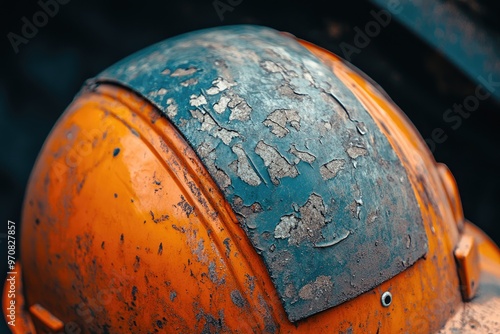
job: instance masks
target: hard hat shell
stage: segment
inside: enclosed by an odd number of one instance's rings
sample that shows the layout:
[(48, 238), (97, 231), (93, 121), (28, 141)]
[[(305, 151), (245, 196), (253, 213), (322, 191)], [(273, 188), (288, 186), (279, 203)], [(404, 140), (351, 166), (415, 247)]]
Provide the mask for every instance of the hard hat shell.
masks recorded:
[[(165, 41), (126, 59), (89, 82), (55, 126), (39, 156), (28, 187), (23, 211), (22, 244), (23, 295), (17, 297), (18, 312), (25, 323), (14, 330), (85, 332), (397, 332), (436, 332), (444, 326), (466, 330), (467, 322), (456, 322), (457, 317), (474, 317), (470, 307), (484, 316), (483, 326), (499, 326), (486, 312), (499, 309), (500, 251), (482, 232), (464, 220), (454, 179), (446, 167), (436, 163), (411, 123), (375, 84), (339, 58), (312, 45), (263, 27), (239, 26), (200, 31)], [(479, 285), (478, 297), (465, 305), (463, 300), (472, 297)], [(4, 292), (4, 309), (9, 301)]]

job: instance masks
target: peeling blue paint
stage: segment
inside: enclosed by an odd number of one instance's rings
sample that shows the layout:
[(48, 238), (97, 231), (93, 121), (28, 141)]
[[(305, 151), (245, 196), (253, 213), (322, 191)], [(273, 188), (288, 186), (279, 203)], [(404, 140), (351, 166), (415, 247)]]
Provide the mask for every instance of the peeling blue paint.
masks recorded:
[(116, 82), (129, 87), (150, 100), (170, 119), (197, 152), (239, 217), (242, 225), (257, 251), (263, 258), (291, 321), (296, 321), (351, 299), (391, 278), (412, 264), (427, 252), (427, 241), (419, 208), (401, 162), (368, 113), (331, 70), (293, 39), (271, 29), (253, 26), (231, 26), (199, 31), (170, 39), (132, 55), (99, 75), (98, 81)]

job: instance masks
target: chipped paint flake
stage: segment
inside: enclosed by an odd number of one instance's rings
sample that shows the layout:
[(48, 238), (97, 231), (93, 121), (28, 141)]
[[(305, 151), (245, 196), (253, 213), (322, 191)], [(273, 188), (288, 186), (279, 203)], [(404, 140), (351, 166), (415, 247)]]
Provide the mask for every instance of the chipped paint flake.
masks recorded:
[(174, 99), (173, 98), (169, 98), (168, 100), (167, 98), (167, 104), (166, 113), (168, 117), (172, 118), (176, 116), (178, 111), (178, 109), (177, 104), (176, 104)]
[(303, 151), (299, 151), (296, 147), (296, 146), (292, 144), (289, 150), (289, 152), (296, 156), (299, 159), (310, 164), (312, 164), (316, 159), (317, 158), (313, 155), (307, 152)]
[(350, 147), (346, 150), (347, 152), (347, 153), (351, 159), (356, 159), (361, 156), (364, 156), (368, 154), (368, 152), (365, 147), (352, 146), (354, 147)]
[(260, 65), (262, 68), (268, 72), (273, 73), (280, 73), (284, 71), (283, 67), (279, 64), (272, 61), (267, 60), (262, 62), (261, 61)]
[(212, 87), (211, 87), (207, 90), (207, 94), (210, 95), (215, 95), (226, 90), (227, 89), (236, 85), (236, 83), (229, 82), (224, 79), (224, 78), (219, 77), (212, 82)]
[(328, 180), (333, 178), (337, 175), (340, 170), (344, 169), (345, 164), (345, 160), (341, 159), (335, 159), (325, 164), (320, 167), (320, 173), (323, 179), (324, 180)]
[(193, 86), (198, 84), (198, 79), (194, 78), (191, 78), (187, 80), (180, 83), (181, 86), (184, 87)]
[(198, 110), (190, 110), (191, 114), (193, 118), (197, 119), (201, 124), (200, 130), (209, 132), (209, 134), (215, 138), (220, 138), (225, 145), (229, 145), (233, 138), (239, 137), (239, 134), (235, 131), (224, 128), (218, 125), (215, 121), (210, 114), (205, 113), (205, 114)]
[(183, 68), (179, 68), (174, 71), (170, 76), (173, 77), (179, 77), (186, 76), (194, 74), (197, 70), (195, 67), (190, 67), (185, 69)]
[(274, 237), (283, 239), (288, 238), (289, 243), (297, 246), (305, 240), (315, 243), (322, 240), (322, 236), (321, 231), (326, 224), (327, 223), (324, 216), (326, 212), (326, 208), (323, 201), (322, 196), (312, 193), (305, 204), (298, 209), (300, 217), (298, 218), (294, 215), (286, 215), (281, 217), (280, 222), (276, 227), (274, 233)]
[(313, 193), (310, 196), (306, 203), (299, 209), (301, 219), (296, 229), (292, 231), (289, 243), (297, 245), (303, 241), (308, 240), (312, 242), (315, 242), (321, 238), (321, 230), (326, 224), (325, 217), (326, 209), (322, 197)]
[(220, 138), (225, 145), (229, 145), (231, 142), (233, 138), (239, 137), (239, 134), (235, 131), (230, 130), (220, 127), (219, 127), (217, 131), (212, 135), (216, 138)]
[(270, 114), (263, 123), (265, 125), (271, 128), (271, 132), (278, 137), (281, 138), (287, 135), (290, 131), (286, 126), (288, 124), (296, 130), (300, 130), (300, 123), (301, 119), (297, 111), (292, 109), (277, 109)]
[(215, 127), (217, 125), (214, 120), (210, 115), (202, 113), (201, 111), (197, 110), (191, 110), (191, 116), (195, 119), (197, 119), (200, 123), (201, 121), (201, 126), (200, 130), (203, 131), (209, 131)]
[(237, 155), (236, 170), (236, 174), (245, 182), (253, 186), (257, 186), (261, 184), (261, 180), (253, 168), (250, 164), (249, 160), (241, 144), (237, 144), (232, 147), (232, 151)]
[(274, 237), (278, 239), (278, 238), (282, 239), (289, 238), (291, 235), (291, 231), (297, 227), (299, 220), (300, 219), (296, 218), (292, 213), (292, 215), (288, 215), (281, 217), (280, 223), (276, 226), (274, 233)]
[(221, 114), (227, 109), (228, 105), (228, 104), (231, 100), (227, 95), (223, 94), (220, 98), (218, 102), (214, 104), (213, 109), (219, 114)]
[(231, 185), (231, 181), (228, 175), (222, 170), (216, 166), (215, 161), (216, 155), (214, 146), (213, 148), (209, 143), (204, 143), (195, 150), (205, 162), (207, 168), (210, 173), (214, 178), (218, 185), (223, 189), (224, 189)]
[(349, 210), (350, 210), (353, 216), (359, 220), (360, 218), (361, 207), (363, 204), (363, 203), (362, 199), (355, 199), (349, 206)]
[(163, 96), (167, 94), (168, 92), (168, 90), (164, 88), (161, 88), (156, 91), (153, 91), (148, 94), (150, 97), (154, 97)]
[(205, 96), (201, 94), (198, 96), (193, 94), (193, 95), (190, 96), (190, 105), (194, 107), (199, 107), (203, 105), (206, 105), (207, 103)]
[(356, 127), (358, 131), (361, 135), (365, 135), (367, 132), (368, 131), (365, 124), (362, 122), (357, 122)]
[(288, 84), (284, 84), (278, 87), (278, 92), (282, 95), (287, 97), (291, 99), (295, 99), (301, 101), (303, 100), (304, 96), (305, 95), (300, 94), (295, 91), (294, 87), (287, 83)]
[(286, 177), (290, 177), (294, 178), (299, 174), (297, 169), (294, 165), (290, 163), (273, 147), (264, 143), (261, 139), (258, 143), (255, 148), (255, 152), (264, 160), (264, 164), (267, 168), (269, 175), (273, 184), (278, 185), (281, 178)]
[(230, 100), (227, 105), (230, 108), (231, 112), (229, 119), (234, 120), (246, 121), (250, 119), (250, 114), (252, 109), (244, 99), (232, 91), (228, 91), (228, 96)]
[(255, 202), (248, 206), (244, 205), (243, 201), (240, 196), (235, 196), (233, 200), (233, 208), (235, 212), (236, 212), (238, 216), (238, 220), (243, 224), (250, 229), (255, 229), (257, 226), (251, 222), (251, 219), (247, 219), (263, 211), (262, 207), (259, 202)]

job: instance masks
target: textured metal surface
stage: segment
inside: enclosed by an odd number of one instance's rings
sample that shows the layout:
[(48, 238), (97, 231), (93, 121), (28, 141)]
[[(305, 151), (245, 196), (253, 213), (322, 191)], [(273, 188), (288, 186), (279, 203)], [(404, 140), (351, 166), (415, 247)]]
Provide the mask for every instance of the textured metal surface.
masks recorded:
[(332, 72), (293, 39), (270, 29), (250, 26), (220, 28), (183, 35), (152, 46), (126, 59), (99, 75), (98, 81), (116, 82), (131, 88), (151, 101), (177, 126), (198, 154), (234, 209), (254, 246), (265, 262), (291, 321), (299, 320), (355, 297), (401, 272), (427, 252), (427, 241), (417, 203), (403, 167), (391, 147), (362, 106)]

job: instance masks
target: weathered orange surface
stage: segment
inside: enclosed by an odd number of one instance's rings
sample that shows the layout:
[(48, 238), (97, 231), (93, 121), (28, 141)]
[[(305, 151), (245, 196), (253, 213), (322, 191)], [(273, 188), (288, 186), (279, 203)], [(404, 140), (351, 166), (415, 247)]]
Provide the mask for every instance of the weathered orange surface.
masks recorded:
[[(396, 332), (419, 333), (436, 332), (463, 307), (456, 264), (453, 253), (460, 236), (459, 227), (478, 241), (482, 269), (498, 279), (500, 275), (500, 251), (476, 228), (464, 222), (456, 185), (444, 169), (438, 166), (413, 126), (400, 111), (367, 80), (349, 68), (338, 58), (310, 44), (302, 43), (327, 64), (364, 104), (387, 137), (406, 168), (422, 213), (429, 243), (429, 253), (413, 266), (376, 288), (350, 301), (296, 323), (289, 322), (263, 262), (239, 225), (231, 208), (194, 152), (171, 124), (151, 104), (122, 88), (104, 85), (82, 93), (61, 118), (45, 144), (32, 174), (24, 206), (22, 232), (22, 260), (26, 308), (38, 304), (64, 323), (97, 331), (145, 333), (150, 332), (230, 332), (332, 333), (341, 332), (392, 333)], [(383, 307), (380, 298), (385, 291), (392, 292), (393, 300), (389, 307)], [(16, 333), (24, 333), (26, 327), (15, 327)], [(35, 320), (36, 325), (42, 328), (43, 319)]]

